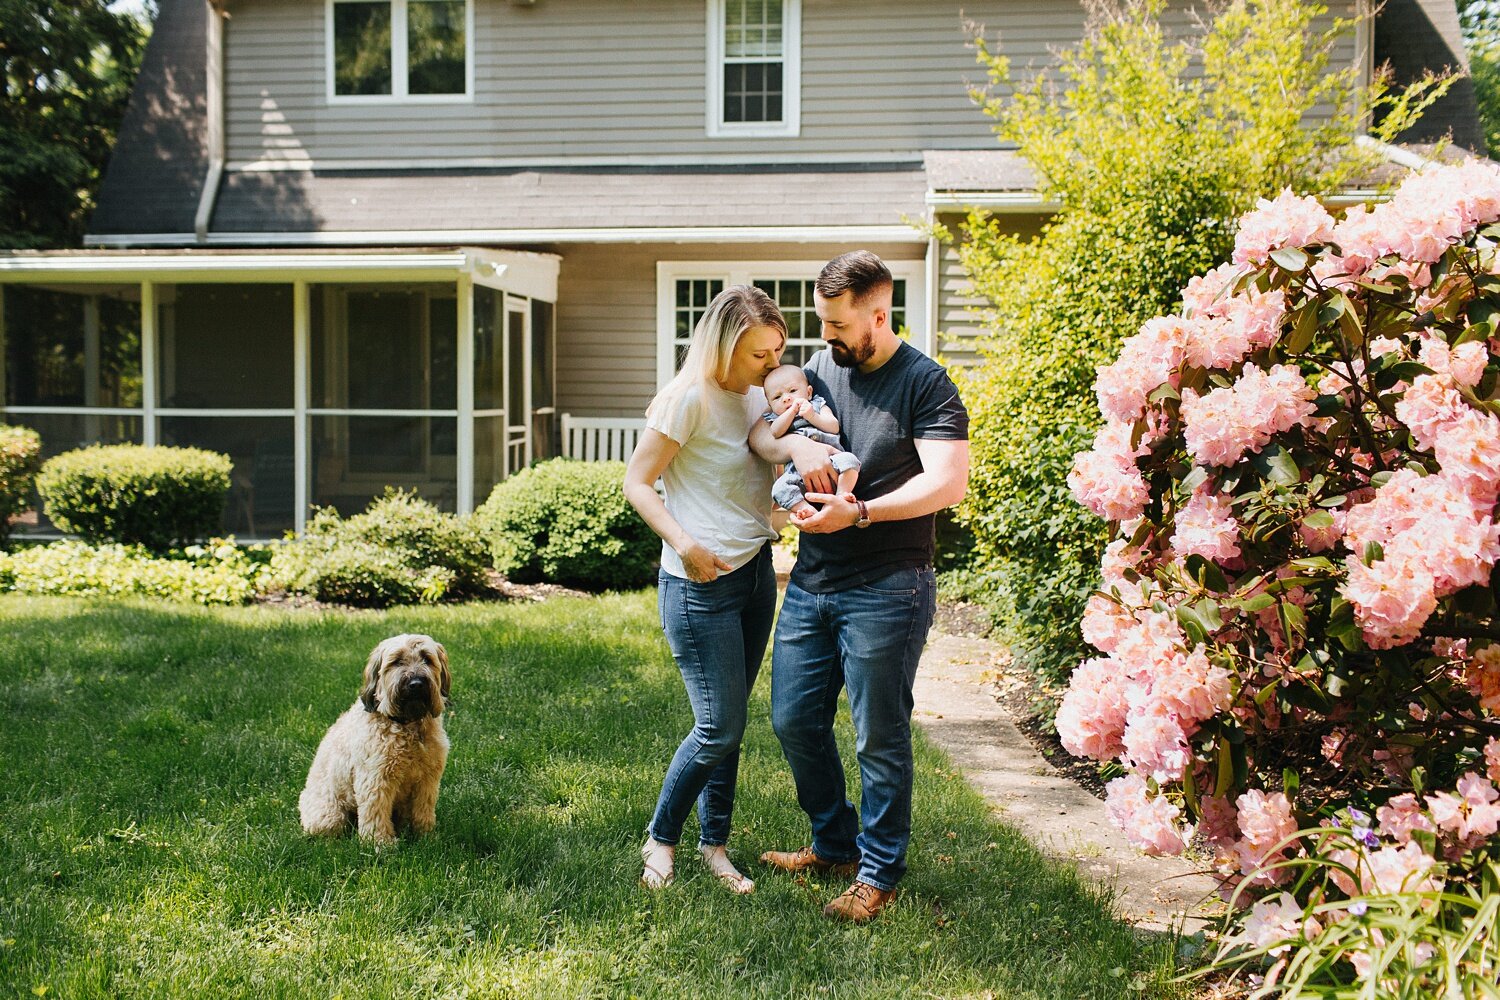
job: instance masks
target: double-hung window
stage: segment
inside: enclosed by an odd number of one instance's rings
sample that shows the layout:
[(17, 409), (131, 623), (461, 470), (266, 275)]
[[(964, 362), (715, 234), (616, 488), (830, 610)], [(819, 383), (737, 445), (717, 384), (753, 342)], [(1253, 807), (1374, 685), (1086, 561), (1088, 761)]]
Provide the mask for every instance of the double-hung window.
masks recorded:
[(797, 136), (799, 128), (800, 83), (800, 0), (708, 0), (707, 129), (710, 136)]
[(387, 102), (391, 101), (438, 102), (469, 99), (472, 95), (472, 68), (473, 0), (327, 0), (327, 30), (328, 98), (335, 103)]

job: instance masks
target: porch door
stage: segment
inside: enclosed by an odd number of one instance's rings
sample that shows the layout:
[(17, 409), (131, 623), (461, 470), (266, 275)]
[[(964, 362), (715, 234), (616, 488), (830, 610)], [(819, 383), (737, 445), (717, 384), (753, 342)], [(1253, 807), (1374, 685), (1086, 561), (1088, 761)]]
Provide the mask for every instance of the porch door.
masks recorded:
[(504, 439), (505, 473), (507, 477), (529, 465), (532, 459), (530, 424), (532, 408), (531, 393), (532, 350), (529, 311), (525, 299), (505, 296), (504, 398), (505, 426)]

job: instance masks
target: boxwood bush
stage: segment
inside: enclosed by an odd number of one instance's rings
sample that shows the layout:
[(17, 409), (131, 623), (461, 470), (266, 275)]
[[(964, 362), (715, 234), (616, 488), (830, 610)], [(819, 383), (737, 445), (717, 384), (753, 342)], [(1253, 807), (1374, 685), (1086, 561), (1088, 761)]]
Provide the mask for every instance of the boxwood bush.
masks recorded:
[(29, 496), (40, 464), (41, 441), (37, 432), (27, 428), (0, 424), (0, 545), (9, 540), (11, 517), (27, 509), (30, 502)]
[(648, 585), (655, 577), (661, 542), (625, 499), (621, 488), (625, 469), (623, 462), (586, 462), (558, 458), (530, 467), (498, 485), (473, 517), (489, 545), (495, 568), (515, 582), (546, 581), (589, 589), (627, 588)]
[(128, 445), (96, 446), (64, 453), (45, 462), (36, 481), (46, 515), (58, 528), (95, 543), (116, 542), (160, 552), (206, 539), (219, 531), (230, 484), (232, 464), (226, 455), (192, 448)]
[(307, 594), (323, 601), (376, 608), (401, 603), (434, 602), (475, 593), (483, 587), (488, 560), (485, 545), (470, 520), (446, 513), (414, 494), (389, 489), (362, 513), (344, 520), (331, 508), (316, 510), (301, 538), (287, 543), (272, 558), (272, 574), (289, 591)]

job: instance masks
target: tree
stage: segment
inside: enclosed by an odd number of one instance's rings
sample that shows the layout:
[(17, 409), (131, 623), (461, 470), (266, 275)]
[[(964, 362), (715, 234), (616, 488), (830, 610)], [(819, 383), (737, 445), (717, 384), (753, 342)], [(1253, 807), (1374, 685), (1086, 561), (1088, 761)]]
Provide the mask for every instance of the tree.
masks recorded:
[(1332, 192), (1371, 165), (1373, 155), (1356, 143), (1368, 111), (1380, 110), (1377, 138), (1399, 135), (1448, 85), (1430, 77), (1395, 95), (1381, 81), (1362, 89), (1356, 67), (1330, 67), (1333, 48), (1354, 22), (1328, 18), (1324, 7), (1295, 0), (1237, 0), (1220, 6), (1214, 21), (1195, 39), (1172, 39), (1160, 24), (1164, 0), (1086, 0), (1090, 20), (1082, 43), (1058, 55), (1060, 85), (1045, 74), (1017, 82), (1006, 59), (977, 34), (978, 59), (988, 70), (989, 86), (974, 93), (1003, 142), (1012, 143), (1035, 171), (1039, 195), (1062, 206), (1036, 239), (1021, 239), (983, 211), (968, 215), (958, 251), (967, 274), (987, 302), (982, 363), (963, 380), (972, 420), (974, 471), (961, 516), (973, 530), (989, 603), (1019, 662), (1056, 683), (1083, 657), (1078, 621), (1097, 575), (1106, 532), (1071, 501), (1065, 481), (1075, 453), (1088, 447), (1099, 421), (1091, 397), (1096, 367), (1111, 361), (1122, 339), (1150, 318), (1175, 309), (1187, 280), (1229, 257), (1233, 221), (1261, 195), (1289, 185), (1303, 192)]
[(0, 0), (0, 67), (3, 71), (4, 99), (0, 104), (0, 246), (11, 248), (45, 248), (78, 245), (150, 32), (148, 21), (125, 12), (112, 12), (104, 0)]

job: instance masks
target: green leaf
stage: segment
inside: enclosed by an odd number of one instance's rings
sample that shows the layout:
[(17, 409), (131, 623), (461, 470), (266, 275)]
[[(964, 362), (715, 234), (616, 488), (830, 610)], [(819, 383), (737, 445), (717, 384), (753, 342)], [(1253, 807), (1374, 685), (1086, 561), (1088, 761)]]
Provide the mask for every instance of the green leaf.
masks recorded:
[(1300, 248), (1292, 247), (1285, 247), (1274, 251), (1270, 254), (1271, 260), (1284, 270), (1296, 273), (1305, 270), (1308, 266), (1311, 260), (1310, 256)]
[(1241, 606), (1245, 612), (1252, 613), (1258, 612), (1272, 606), (1276, 603), (1276, 598), (1272, 595), (1268, 593), (1262, 593), (1244, 601)]
[(1335, 519), (1331, 513), (1325, 510), (1316, 510), (1307, 514), (1303, 519), (1303, 524), (1310, 529), (1323, 529), (1332, 527), (1335, 523)]
[(1289, 452), (1279, 445), (1272, 444), (1251, 458), (1251, 464), (1264, 479), (1282, 485), (1291, 485), (1301, 481), (1301, 471)]

